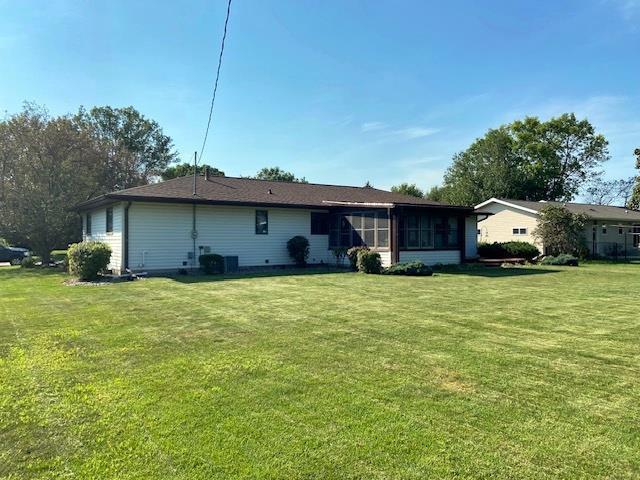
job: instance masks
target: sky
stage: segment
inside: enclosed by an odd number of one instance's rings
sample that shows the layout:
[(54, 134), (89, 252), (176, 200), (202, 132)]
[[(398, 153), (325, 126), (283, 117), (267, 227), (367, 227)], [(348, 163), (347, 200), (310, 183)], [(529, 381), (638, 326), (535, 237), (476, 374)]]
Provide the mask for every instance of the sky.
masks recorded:
[[(451, 0), (444, 2), (406, 1), (281, 1), (233, 0), (217, 101), (203, 161), (233, 176), (250, 175), (267, 166), (279, 166), (313, 182), (352, 185), (371, 184), (382, 189), (406, 181), (425, 189), (440, 183), (453, 155), (493, 128), (530, 114), (546, 119), (569, 111), (589, 120), (610, 142), (611, 159), (604, 167), (607, 179), (634, 175), (634, 148), (640, 147), (640, 0), (495, 1)], [(158, 122), (186, 162), (200, 149), (206, 125), (226, 7), (226, 0), (191, 1), (0, 0), (0, 111), (16, 114), (27, 100), (46, 106), (54, 115), (74, 112), (82, 105), (132, 106)]]

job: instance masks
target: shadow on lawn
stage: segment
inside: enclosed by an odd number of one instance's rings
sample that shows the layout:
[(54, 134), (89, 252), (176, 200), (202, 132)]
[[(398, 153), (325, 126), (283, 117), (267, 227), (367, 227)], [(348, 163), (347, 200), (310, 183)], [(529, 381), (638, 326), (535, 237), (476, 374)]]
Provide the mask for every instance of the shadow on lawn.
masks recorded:
[(241, 271), (233, 274), (215, 275), (207, 275), (199, 273), (183, 275), (174, 275), (164, 276), (168, 279), (187, 284), (207, 282), (213, 282), (234, 280), (260, 278), (264, 278), (288, 276), (323, 275), (324, 274), (349, 273), (353, 273), (350, 269), (330, 267), (311, 267), (307, 268), (296, 268), (270, 269), (250, 271)]
[(472, 276), (477, 276), (491, 278), (497, 278), (518, 276), (539, 275), (556, 273), (560, 273), (560, 270), (519, 267), (508, 268), (496, 267), (463, 267), (465, 266), (457, 268), (445, 268), (436, 270), (437, 273), (446, 274), (458, 274)]

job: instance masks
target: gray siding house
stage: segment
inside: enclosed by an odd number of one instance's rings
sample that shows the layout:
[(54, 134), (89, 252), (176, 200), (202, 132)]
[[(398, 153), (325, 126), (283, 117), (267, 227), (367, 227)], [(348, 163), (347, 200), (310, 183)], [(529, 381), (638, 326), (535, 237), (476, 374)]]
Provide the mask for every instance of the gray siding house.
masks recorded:
[(197, 259), (201, 253), (215, 253), (237, 259), (239, 268), (250, 267), (292, 265), (286, 246), (287, 240), (296, 235), (306, 236), (310, 243), (309, 263), (316, 264), (336, 263), (331, 248), (364, 245), (380, 253), (384, 265), (419, 259), (428, 264), (454, 264), (476, 257), (476, 214), (472, 208), (448, 205), (368, 187), (359, 187), (281, 182), (229, 177), (211, 177), (205, 176), (185, 177), (111, 193), (89, 200), (77, 206), (83, 220), (83, 239), (107, 242), (114, 251), (109, 268), (116, 273), (127, 271), (168, 271), (199, 266)]

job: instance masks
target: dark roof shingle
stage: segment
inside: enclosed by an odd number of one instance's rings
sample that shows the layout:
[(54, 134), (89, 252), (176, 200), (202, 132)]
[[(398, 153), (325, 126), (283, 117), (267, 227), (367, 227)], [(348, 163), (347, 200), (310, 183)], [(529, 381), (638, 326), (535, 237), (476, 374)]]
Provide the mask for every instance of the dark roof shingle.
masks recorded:
[(79, 210), (110, 201), (121, 200), (184, 202), (265, 205), (277, 206), (318, 207), (326, 208), (339, 205), (339, 202), (354, 203), (430, 206), (448, 208), (457, 208), (450, 205), (369, 187), (359, 187), (303, 183), (284, 182), (230, 177), (210, 177), (206, 180), (203, 175), (196, 177), (196, 195), (193, 195), (193, 176), (186, 176), (163, 182), (132, 188), (111, 193), (89, 200), (77, 206)]
[(503, 201), (539, 212), (545, 205), (564, 206), (569, 211), (576, 214), (584, 214), (593, 219), (628, 221), (640, 221), (640, 211), (628, 209), (624, 207), (565, 202), (547, 201), (533, 201), (502, 199), (498, 199)]

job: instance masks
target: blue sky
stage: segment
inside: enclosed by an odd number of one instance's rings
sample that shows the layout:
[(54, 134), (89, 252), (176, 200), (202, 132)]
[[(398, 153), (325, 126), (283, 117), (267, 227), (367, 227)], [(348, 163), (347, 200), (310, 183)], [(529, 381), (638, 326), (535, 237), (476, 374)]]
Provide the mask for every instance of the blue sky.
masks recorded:
[[(633, 175), (633, 149), (640, 146), (640, 0), (596, 0), (531, 2), (451, 0), (444, 2), (269, 1), (234, 0), (220, 85), (205, 161), (234, 176), (254, 174), (260, 167), (277, 165), (315, 182), (361, 185), (367, 180), (382, 189), (405, 180), (425, 188), (439, 183), (452, 157), (488, 129), (527, 115), (549, 117), (568, 111), (587, 118), (610, 140), (611, 161), (606, 165), (606, 175), (611, 178)], [(17, 113), (25, 99), (46, 105), (53, 114), (73, 112), (81, 105), (133, 106), (160, 123), (185, 159), (201, 148), (226, 6), (226, 1), (30, 1), (0, 0), (0, 109)]]

